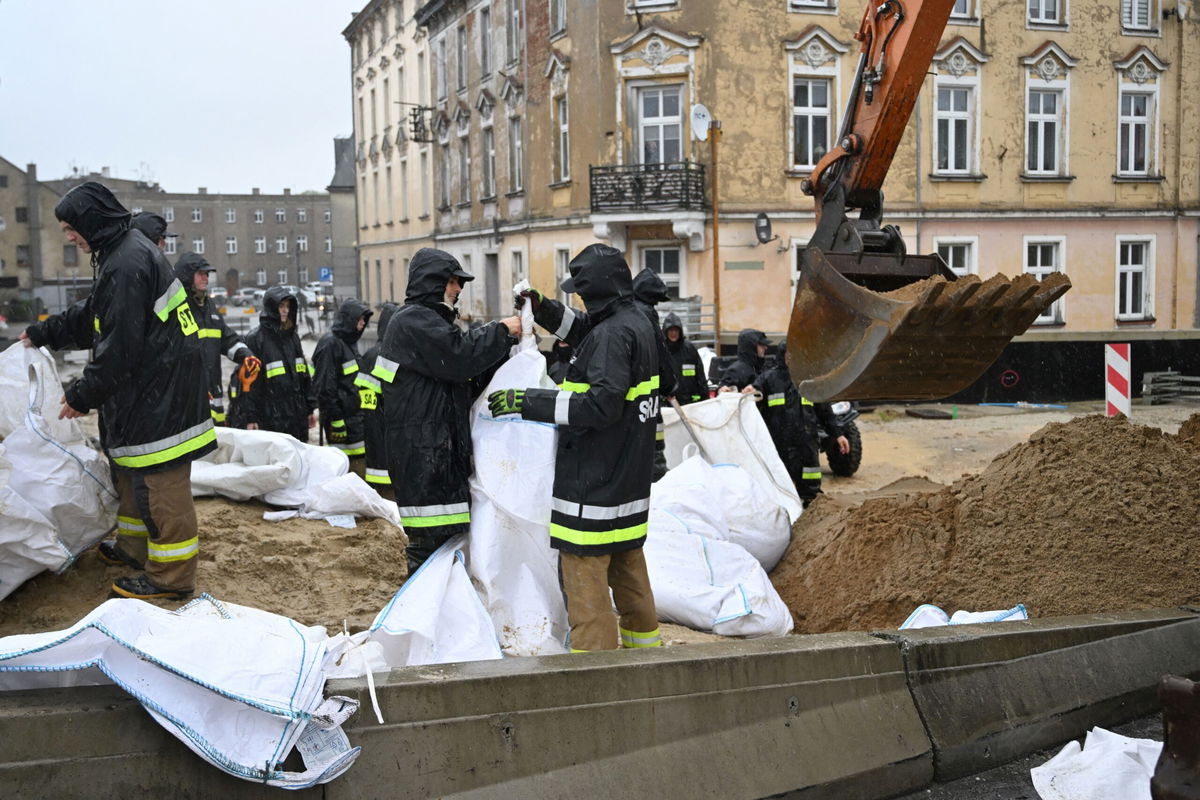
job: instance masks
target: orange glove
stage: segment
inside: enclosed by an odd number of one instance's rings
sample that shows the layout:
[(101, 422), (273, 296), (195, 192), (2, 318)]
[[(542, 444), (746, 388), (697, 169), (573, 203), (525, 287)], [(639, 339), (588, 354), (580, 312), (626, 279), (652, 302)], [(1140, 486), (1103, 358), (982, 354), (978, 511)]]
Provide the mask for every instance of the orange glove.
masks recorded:
[(257, 357), (251, 356), (247, 356), (243, 361), (239, 369), (238, 376), (243, 393), (249, 391), (250, 387), (257, 378), (261, 370), (261, 362)]

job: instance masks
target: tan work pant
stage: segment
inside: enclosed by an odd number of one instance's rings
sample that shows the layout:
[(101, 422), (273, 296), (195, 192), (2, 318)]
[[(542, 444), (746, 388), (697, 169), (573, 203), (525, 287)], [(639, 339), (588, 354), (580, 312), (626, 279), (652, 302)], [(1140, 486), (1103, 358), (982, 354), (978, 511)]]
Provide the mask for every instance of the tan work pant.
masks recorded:
[(165, 471), (149, 473), (113, 466), (119, 498), (116, 545), (121, 551), (142, 563), (148, 580), (160, 588), (178, 590), (194, 590), (198, 550), (198, 525), (190, 485), (190, 462)]
[[(606, 555), (584, 556), (561, 553), (561, 570), (571, 632), (571, 648), (573, 652), (613, 649), (619, 647), (653, 647), (662, 645), (654, 601), (643, 552), (640, 548)], [(617, 606), (620, 621), (612, 612), (612, 600)]]

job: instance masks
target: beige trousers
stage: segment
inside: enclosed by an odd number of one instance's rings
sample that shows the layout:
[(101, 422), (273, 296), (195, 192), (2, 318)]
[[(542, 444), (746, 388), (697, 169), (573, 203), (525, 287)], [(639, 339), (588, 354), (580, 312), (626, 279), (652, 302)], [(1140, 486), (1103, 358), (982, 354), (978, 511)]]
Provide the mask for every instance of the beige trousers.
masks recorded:
[[(662, 645), (653, 596), (642, 548), (604, 555), (584, 556), (561, 553), (562, 584), (566, 595), (573, 652), (613, 649), (619, 647), (652, 647)], [(620, 618), (612, 613), (613, 600)]]

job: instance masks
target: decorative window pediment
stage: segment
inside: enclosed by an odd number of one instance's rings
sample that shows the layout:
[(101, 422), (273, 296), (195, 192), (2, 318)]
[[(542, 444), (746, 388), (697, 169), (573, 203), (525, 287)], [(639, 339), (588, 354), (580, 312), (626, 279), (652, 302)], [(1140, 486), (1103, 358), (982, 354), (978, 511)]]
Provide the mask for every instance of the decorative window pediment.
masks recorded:
[(1146, 45), (1141, 45), (1133, 50), (1125, 59), (1113, 62), (1116, 70), (1123, 75), (1127, 81), (1137, 84), (1152, 84), (1157, 82), (1160, 76), (1168, 67), (1170, 63), (1160, 59)]
[(362, 77), (355, 78), (355, 85), (356, 89), (361, 90), (365, 82)]
[(400, 60), (406, 52), (404, 47), (398, 42), (393, 49), (393, 56), (396, 60)]
[(790, 57), (794, 63), (816, 69), (835, 63), (839, 56), (848, 52), (849, 46), (839, 41), (820, 26), (811, 25), (796, 37), (784, 41), (784, 49), (790, 53)]
[(1069, 71), (1078, 63), (1078, 59), (1072, 57), (1056, 43), (1048, 41), (1028, 56), (1021, 58), (1022, 65), (1029, 71), (1030, 77), (1036, 77), (1048, 82), (1065, 79)]
[(502, 84), (499, 91), (499, 98), (504, 101), (510, 110), (516, 110), (521, 100), (523, 93), (523, 85), (518, 80), (507, 74), (500, 73), (502, 80)]
[(389, 58), (385, 55), (380, 57), (379, 66), (380, 70), (385, 70), (389, 68), (391, 63)]
[(484, 118), (490, 118), (496, 103), (496, 97), (486, 88), (480, 90), (474, 106)]
[(553, 95), (561, 95), (565, 90), (571, 61), (569, 56), (565, 55), (555, 48), (551, 48), (551, 54), (544, 72), (544, 76), (550, 79)]
[(468, 128), (470, 117), (470, 108), (461, 99), (456, 102), (454, 117), (460, 135), (464, 134)]
[(435, 115), (433, 121), (433, 127), (439, 141), (444, 145), (448, 140), (451, 120), (445, 110), (438, 110)]
[(377, 73), (374, 67), (369, 67), (366, 75), (368, 80), (374, 79), (376, 77)]
[(990, 56), (975, 46), (962, 36), (957, 36), (941, 47), (935, 54), (933, 61), (940, 73), (960, 78), (967, 75), (977, 75), (983, 64), (990, 60)]
[(678, 73), (690, 69), (695, 50), (703, 41), (703, 37), (677, 33), (656, 25), (652, 25), (609, 47), (610, 51), (616, 58), (623, 72), (642, 72), (647, 74)]

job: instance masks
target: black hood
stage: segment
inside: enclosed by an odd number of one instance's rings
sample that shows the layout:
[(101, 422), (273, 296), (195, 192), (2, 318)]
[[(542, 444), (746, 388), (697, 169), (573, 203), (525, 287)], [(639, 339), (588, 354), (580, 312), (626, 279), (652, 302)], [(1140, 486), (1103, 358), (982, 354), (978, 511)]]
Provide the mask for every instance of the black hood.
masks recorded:
[(762, 360), (757, 353), (757, 344), (763, 344), (770, 345), (770, 341), (762, 331), (753, 329), (744, 329), (738, 335), (738, 358), (756, 367), (761, 365)]
[[(665, 341), (668, 348), (674, 351), (681, 347), (686, 337), (686, 332), (680, 319), (675, 312), (668, 312), (663, 323), (662, 328)], [(680, 338), (673, 342), (670, 338), (666, 336), (668, 329), (673, 327), (679, 329), (680, 333)]]
[(464, 283), (474, 279), (450, 253), (432, 248), (421, 248), (414, 256), (409, 264), (408, 283), (406, 290), (405, 302), (429, 305), (435, 305), (444, 303), (446, 284), (451, 276), (455, 275)]
[(84, 238), (92, 250), (99, 253), (109, 249), (129, 230), (131, 215), (120, 203), (108, 188), (96, 182), (89, 181), (71, 189), (61, 198), (55, 208), (55, 215), (57, 219), (68, 224)]
[(294, 320), (298, 304), (295, 295), (279, 285), (266, 289), (260, 313), (260, 321), (276, 329), (280, 327), (281, 320), (279, 309), (282, 302), (289, 299), (292, 304), (291, 318)]
[(633, 296), (639, 301), (652, 306), (669, 299), (669, 295), (667, 287), (658, 274), (649, 269), (643, 269), (633, 278), (632, 285)]
[(564, 363), (569, 363), (574, 354), (574, 348), (564, 340), (557, 340), (552, 349), (557, 361)]
[(399, 310), (400, 306), (394, 302), (388, 301), (381, 305), (377, 322), (377, 338), (382, 341), (388, 323), (395, 312)]
[(588, 246), (569, 262), (570, 277), (562, 282), (561, 286), (564, 291), (577, 293), (583, 301), (589, 312), (593, 313), (619, 298), (631, 297), (633, 280), (630, 270), (621, 252), (613, 247), (597, 243)]
[(361, 337), (362, 331), (357, 330), (357, 324), (360, 318), (366, 318), (368, 322), (373, 313), (365, 302), (355, 298), (351, 298), (344, 301), (338, 310), (331, 331), (334, 335), (349, 344), (354, 344)]
[(215, 272), (216, 268), (212, 267), (202, 256), (192, 252), (186, 252), (180, 256), (173, 268), (175, 277), (187, 288), (191, 289), (194, 274), (198, 271)]
[(131, 227), (142, 232), (151, 242), (157, 245), (161, 239), (165, 238), (168, 225), (163, 216), (150, 212), (140, 212), (133, 215), (130, 222)]

